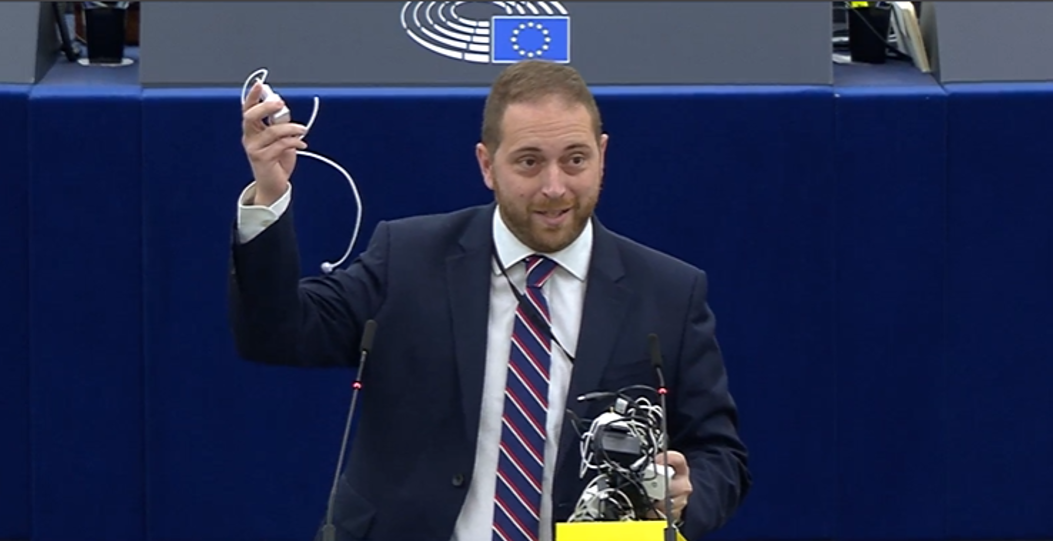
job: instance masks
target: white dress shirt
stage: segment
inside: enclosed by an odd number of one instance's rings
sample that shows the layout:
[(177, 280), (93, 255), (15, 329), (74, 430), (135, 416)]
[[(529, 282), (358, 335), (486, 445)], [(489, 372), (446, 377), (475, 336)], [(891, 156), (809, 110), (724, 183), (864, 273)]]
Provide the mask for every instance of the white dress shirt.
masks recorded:
[[(467, 496), (456, 524), (452, 541), (472, 541), (491, 538), (504, 395), (516, 305), (516, 297), (494, 261), (491, 284), (485, 371), (475, 464)], [(582, 314), (587, 274), (592, 252), (593, 231), (591, 220), (582, 233), (571, 245), (556, 253), (544, 254), (558, 263), (557, 269), (542, 287), (548, 303), (555, 337), (572, 355), (576, 349)], [(559, 347), (553, 344), (550, 374), (549, 399), (540, 520), (540, 541), (552, 541), (552, 492), (554, 472), (572, 366)], [(524, 293), (526, 276), (523, 260), (534, 252), (515, 237), (500, 217), (500, 212), (494, 212), (492, 228), (496, 249), (510, 279), (520, 291)], [(278, 219), (287, 208), (291, 197), (291, 188), (270, 207), (246, 205), (255, 192), (251, 183), (241, 195), (238, 216), (238, 234), (241, 242), (249, 241)]]

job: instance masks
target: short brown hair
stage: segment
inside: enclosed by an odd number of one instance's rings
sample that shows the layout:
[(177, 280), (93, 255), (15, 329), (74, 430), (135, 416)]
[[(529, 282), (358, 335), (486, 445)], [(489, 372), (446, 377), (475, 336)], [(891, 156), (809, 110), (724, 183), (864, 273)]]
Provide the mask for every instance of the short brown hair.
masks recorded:
[(578, 71), (568, 65), (540, 60), (524, 60), (511, 65), (503, 71), (494, 82), (485, 103), (481, 137), (483, 143), (491, 153), (495, 152), (501, 141), (502, 129), (501, 123), (505, 111), (510, 104), (535, 102), (553, 96), (559, 96), (571, 102), (584, 105), (592, 117), (596, 137), (599, 138), (602, 132), (602, 123), (599, 111), (593, 95)]

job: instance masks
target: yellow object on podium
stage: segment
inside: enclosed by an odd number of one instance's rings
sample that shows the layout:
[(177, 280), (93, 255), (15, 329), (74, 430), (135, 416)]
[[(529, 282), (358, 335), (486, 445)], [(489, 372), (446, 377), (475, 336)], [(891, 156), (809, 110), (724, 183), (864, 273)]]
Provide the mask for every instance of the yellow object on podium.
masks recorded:
[[(575, 522), (556, 524), (555, 541), (663, 541), (666, 522), (657, 520), (648, 520), (646, 521)], [(676, 541), (687, 541), (678, 531), (676, 535)]]

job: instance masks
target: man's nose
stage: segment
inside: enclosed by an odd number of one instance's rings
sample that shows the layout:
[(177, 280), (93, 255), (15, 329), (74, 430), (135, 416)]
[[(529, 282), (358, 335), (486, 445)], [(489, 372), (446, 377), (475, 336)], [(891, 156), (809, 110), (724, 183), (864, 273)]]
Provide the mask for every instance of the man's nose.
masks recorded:
[(546, 168), (543, 174), (543, 183), (542, 194), (549, 198), (557, 199), (562, 197), (566, 191), (566, 187), (565, 176), (563, 172), (557, 164), (553, 164)]

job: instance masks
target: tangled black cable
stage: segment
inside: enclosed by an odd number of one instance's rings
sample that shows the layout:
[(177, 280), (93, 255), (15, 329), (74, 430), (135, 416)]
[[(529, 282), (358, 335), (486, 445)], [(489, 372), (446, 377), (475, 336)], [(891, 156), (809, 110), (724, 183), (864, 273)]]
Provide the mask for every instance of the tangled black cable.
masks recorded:
[(580, 477), (584, 477), (592, 469), (597, 473), (584, 490), (569, 521), (593, 521), (638, 520), (652, 511), (661, 516), (656, 501), (650, 498), (642, 482), (644, 470), (652, 464), (654, 457), (663, 447), (662, 417), (664, 413), (659, 406), (642, 396), (634, 397), (628, 394), (633, 391), (646, 391), (657, 396), (659, 391), (647, 385), (632, 385), (613, 392), (593, 392), (578, 397), (579, 402), (603, 399), (615, 399), (611, 407), (591, 421), (588, 430), (583, 432), (581, 420), (574, 416), (574, 427), (579, 436), (581, 457)]

